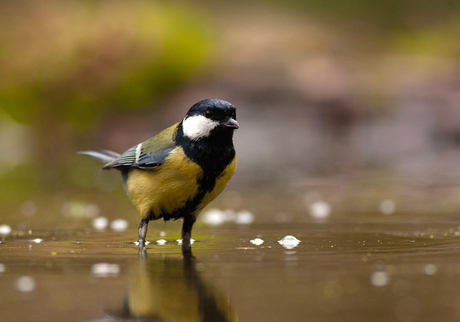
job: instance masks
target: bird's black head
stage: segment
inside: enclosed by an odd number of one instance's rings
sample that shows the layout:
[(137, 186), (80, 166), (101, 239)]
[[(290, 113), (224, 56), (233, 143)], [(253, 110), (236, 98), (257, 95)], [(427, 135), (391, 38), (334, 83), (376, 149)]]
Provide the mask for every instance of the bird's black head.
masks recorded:
[(175, 138), (176, 144), (182, 147), (187, 157), (191, 159), (201, 167), (204, 173), (200, 180), (205, 180), (199, 184), (207, 191), (215, 185), (215, 180), (232, 161), (235, 157), (235, 150), (233, 144), (233, 133), (239, 126), (236, 120), (236, 110), (233, 105), (225, 101), (217, 99), (206, 99), (195, 104), (190, 109), (178, 127)]
[(234, 130), (240, 128), (236, 120), (236, 110), (233, 105), (225, 101), (218, 99), (206, 99), (197, 103), (191, 107), (182, 122), (182, 125), (184, 136), (193, 141), (196, 141), (207, 138), (211, 136), (232, 136)]

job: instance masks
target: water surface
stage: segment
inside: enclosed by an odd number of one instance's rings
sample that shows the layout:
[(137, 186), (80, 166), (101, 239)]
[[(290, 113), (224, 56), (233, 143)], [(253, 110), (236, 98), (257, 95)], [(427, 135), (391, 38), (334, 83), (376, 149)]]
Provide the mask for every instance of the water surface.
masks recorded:
[[(460, 320), (460, 249), (458, 224), (454, 220), (433, 221), (366, 222), (349, 220), (330, 223), (260, 224), (242, 227), (226, 225), (215, 228), (198, 227), (194, 232), (193, 252), (196, 258), (191, 262), (183, 259), (178, 242), (179, 231), (171, 230), (160, 236), (158, 231), (152, 230), (148, 236), (151, 242), (145, 255), (140, 256), (133, 242), (136, 236), (135, 229), (122, 232), (72, 231), (30, 231), (0, 238), (0, 321), (170, 321), (421, 321)], [(281, 243), (285, 236), (295, 237), (298, 241)]]

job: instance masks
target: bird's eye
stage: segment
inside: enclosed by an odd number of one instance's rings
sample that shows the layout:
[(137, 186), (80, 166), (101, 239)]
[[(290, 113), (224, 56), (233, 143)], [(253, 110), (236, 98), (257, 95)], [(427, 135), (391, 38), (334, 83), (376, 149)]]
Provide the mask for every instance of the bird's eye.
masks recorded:
[(212, 118), (214, 114), (211, 110), (207, 110), (204, 112), (204, 116), (207, 118)]

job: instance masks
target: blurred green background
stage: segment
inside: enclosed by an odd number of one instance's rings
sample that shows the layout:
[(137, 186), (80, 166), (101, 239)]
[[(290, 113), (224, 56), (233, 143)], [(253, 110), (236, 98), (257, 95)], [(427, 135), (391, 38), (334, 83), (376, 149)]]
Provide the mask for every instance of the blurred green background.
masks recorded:
[(213, 207), (250, 210), (258, 220), (282, 222), (313, 220), (309, 213), (312, 204), (321, 200), (331, 206), (333, 218), (381, 213), (389, 203), (392, 216), (456, 216), (460, 207), (460, 3), (456, 1), (401, 0), (384, 2), (360, 0), (260, 1), (221, 3), (206, 1), (40, 1), (0, 1), (0, 221), (17, 229), (84, 224), (96, 216), (127, 219), (134, 227), (139, 222), (134, 209), (124, 194), (118, 173), (101, 171), (98, 162), (76, 154), (77, 150), (106, 149), (122, 152), (181, 119), (191, 105), (202, 99), (215, 97), (230, 101), (237, 107), (240, 126), (234, 139), (239, 159), (238, 169), (223, 197), (215, 201)]

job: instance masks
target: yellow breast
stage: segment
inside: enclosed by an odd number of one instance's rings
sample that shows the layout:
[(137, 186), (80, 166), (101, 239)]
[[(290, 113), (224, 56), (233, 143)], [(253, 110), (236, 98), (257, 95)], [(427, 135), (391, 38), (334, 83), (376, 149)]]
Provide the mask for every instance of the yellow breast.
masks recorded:
[(237, 160), (236, 155), (235, 157), (231, 163), (225, 168), (221, 175), (217, 178), (215, 187), (214, 188), (211, 192), (209, 192), (205, 195), (198, 208), (199, 212), (201, 210), (208, 204), (213, 200), (224, 190), (234, 173), (236, 168)]
[(140, 213), (143, 218), (151, 211), (156, 218), (162, 213), (170, 213), (184, 206), (187, 201), (195, 196), (198, 191), (197, 178), (201, 175), (202, 171), (201, 167), (186, 157), (182, 148), (178, 147), (172, 151), (161, 166), (151, 170), (147, 170), (133, 169), (129, 174), (127, 184), (127, 190), (132, 201)]
[[(172, 213), (185, 205), (187, 201), (192, 200), (199, 192), (199, 186), (196, 180), (201, 177), (203, 172), (200, 166), (189, 159), (185, 154), (181, 147), (177, 147), (170, 154), (162, 165), (154, 169), (149, 170), (133, 169), (129, 174), (127, 182), (127, 189), (131, 200), (138, 210), (142, 217), (146, 217), (150, 212), (157, 218), (162, 214)], [(210, 202), (214, 199), (224, 190), (234, 173), (236, 166), (236, 156), (233, 161), (228, 165), (217, 179), (213, 190), (205, 194), (197, 207), (196, 215)]]

